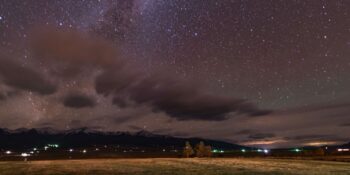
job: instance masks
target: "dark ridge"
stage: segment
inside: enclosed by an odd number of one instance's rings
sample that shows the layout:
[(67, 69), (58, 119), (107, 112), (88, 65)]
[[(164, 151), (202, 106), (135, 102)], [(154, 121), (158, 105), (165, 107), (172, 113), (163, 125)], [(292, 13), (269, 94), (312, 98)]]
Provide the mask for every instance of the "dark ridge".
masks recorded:
[(197, 138), (181, 138), (165, 135), (159, 135), (146, 131), (141, 131), (132, 133), (128, 132), (107, 132), (95, 131), (88, 128), (81, 128), (65, 131), (57, 131), (50, 129), (47, 131), (41, 128), (42, 129), (24, 129), (14, 130), (0, 129), (0, 149), (27, 149), (35, 147), (42, 147), (48, 144), (54, 143), (59, 145), (64, 148), (71, 148), (86, 147), (98, 145), (109, 145), (132, 146), (150, 148), (167, 147), (182, 148), (187, 140), (193, 145), (203, 141), (214, 148), (220, 149), (231, 150), (246, 148), (246, 147), (222, 141), (213, 140)]

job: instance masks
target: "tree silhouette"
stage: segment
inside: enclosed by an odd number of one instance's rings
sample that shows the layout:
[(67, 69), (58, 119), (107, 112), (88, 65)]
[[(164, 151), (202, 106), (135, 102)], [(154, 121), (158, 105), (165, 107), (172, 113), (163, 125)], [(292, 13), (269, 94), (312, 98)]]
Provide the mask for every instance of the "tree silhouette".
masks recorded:
[(200, 142), (200, 143), (196, 145), (196, 150), (195, 148), (196, 152), (196, 156), (199, 157), (204, 157), (205, 155), (205, 149), (206, 151), (205, 145), (203, 141)]
[(192, 154), (193, 156), (194, 152), (193, 149), (191, 145), (187, 140), (183, 151), (183, 153), (184, 157), (189, 158)]
[(195, 152), (196, 150), (196, 156), (199, 157), (211, 157), (212, 155), (211, 148), (212, 147), (208, 145), (206, 146), (202, 140), (200, 143), (196, 145)]
[(211, 146), (207, 145), (209, 146), (205, 146), (204, 156), (205, 155), (207, 157), (212, 157), (212, 150)]

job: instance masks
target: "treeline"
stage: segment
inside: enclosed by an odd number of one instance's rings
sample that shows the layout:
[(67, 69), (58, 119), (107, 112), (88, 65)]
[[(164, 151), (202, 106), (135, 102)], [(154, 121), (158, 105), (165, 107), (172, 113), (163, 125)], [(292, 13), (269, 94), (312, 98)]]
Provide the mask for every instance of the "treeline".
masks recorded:
[(205, 145), (203, 141), (196, 145), (194, 149), (192, 148), (191, 144), (187, 141), (183, 150), (183, 157), (187, 158), (192, 157), (212, 157), (212, 150), (211, 146), (207, 145)]

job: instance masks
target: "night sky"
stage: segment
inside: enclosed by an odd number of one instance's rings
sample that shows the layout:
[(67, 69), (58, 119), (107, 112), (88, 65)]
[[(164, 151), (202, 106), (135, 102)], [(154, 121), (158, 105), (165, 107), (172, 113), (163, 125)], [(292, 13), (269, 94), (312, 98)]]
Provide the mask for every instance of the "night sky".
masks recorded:
[(338, 144), (350, 141), (350, 1), (346, 0), (173, 0), (120, 0), (114, 1), (86, 0), (45, 1), (41, 0), (0, 0), (0, 127), (12, 129), (21, 128), (52, 128), (58, 130), (65, 130), (84, 127), (100, 131), (132, 131), (146, 130), (154, 133), (183, 137), (200, 137), (223, 140), (234, 143), (257, 146), (276, 147), (309, 145)]

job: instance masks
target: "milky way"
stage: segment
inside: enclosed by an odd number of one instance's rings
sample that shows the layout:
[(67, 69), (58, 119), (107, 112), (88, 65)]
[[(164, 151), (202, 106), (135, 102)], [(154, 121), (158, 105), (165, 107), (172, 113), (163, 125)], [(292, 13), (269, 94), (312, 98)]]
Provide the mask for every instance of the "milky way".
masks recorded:
[(56, 1), (30, 0), (26, 1), (12, 0), (1, 0), (0, 7), (0, 128), (53, 128), (61, 130), (84, 127), (105, 131), (130, 131), (147, 130), (155, 133), (186, 137), (194, 136), (217, 139), (248, 145), (261, 145), (267, 147), (302, 145), (334, 144), (349, 141), (350, 134), (350, 2), (345, 0), (326, 1), (322, 0), (270, 0), (266, 1), (254, 0), (121, 0), (113, 1), (93, 0)]

